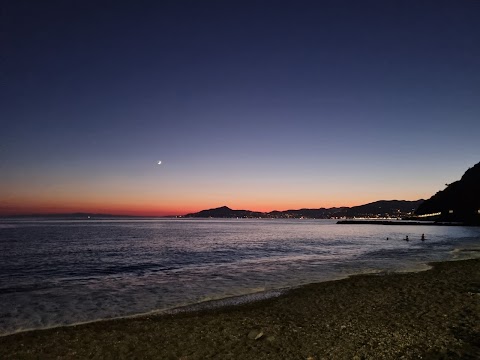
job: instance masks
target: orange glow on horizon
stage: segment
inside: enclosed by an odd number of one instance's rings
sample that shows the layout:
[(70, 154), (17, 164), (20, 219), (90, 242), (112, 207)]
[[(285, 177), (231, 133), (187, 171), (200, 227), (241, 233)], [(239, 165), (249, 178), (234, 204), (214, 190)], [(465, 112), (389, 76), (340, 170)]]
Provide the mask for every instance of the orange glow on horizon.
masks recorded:
[(45, 190), (40, 187), (25, 188), (20, 191), (13, 186), (0, 189), (0, 216), (47, 214), (89, 213), (140, 216), (180, 216), (204, 210), (226, 206), (235, 210), (247, 210), (265, 212), (307, 208), (311, 209), (341, 207), (350, 207), (365, 204), (379, 200), (416, 200), (429, 197), (416, 193), (408, 192), (398, 193), (396, 197), (389, 195), (393, 192), (388, 188), (383, 189), (373, 188), (326, 187), (320, 190), (299, 187), (251, 188), (240, 185), (226, 188), (216, 187), (183, 186), (179, 189), (166, 187), (159, 190), (155, 188), (106, 185), (96, 188), (83, 185), (59, 187)]
[(193, 208), (189, 207), (175, 206), (160, 206), (156, 204), (132, 203), (93, 202), (81, 201), (64, 202), (60, 201), (31, 201), (14, 201), (0, 203), (0, 216), (31, 215), (61, 214), (78, 213), (91, 213), (115, 215), (150, 216), (172, 216), (183, 215), (189, 212), (194, 212)]
[(66, 203), (61, 201), (16, 201), (0, 204), (0, 216), (61, 214), (78, 213), (91, 213), (115, 215), (148, 216), (181, 216), (190, 213), (194, 213), (203, 210), (226, 206), (234, 210), (247, 210), (263, 212), (268, 212), (276, 210), (281, 211), (305, 208), (316, 209), (321, 208), (344, 207), (350, 207), (360, 205), (379, 200), (392, 200), (390, 199), (378, 199), (372, 200), (366, 199), (363, 201), (346, 201), (340, 204), (333, 202), (310, 201), (305, 203), (297, 202), (280, 201), (268, 204), (262, 203), (248, 202), (248, 200), (219, 203), (217, 201), (213, 202), (206, 202), (202, 205), (198, 200), (195, 204), (185, 205), (161, 205), (141, 202), (117, 203), (93, 201), (88, 202), (70, 202)]

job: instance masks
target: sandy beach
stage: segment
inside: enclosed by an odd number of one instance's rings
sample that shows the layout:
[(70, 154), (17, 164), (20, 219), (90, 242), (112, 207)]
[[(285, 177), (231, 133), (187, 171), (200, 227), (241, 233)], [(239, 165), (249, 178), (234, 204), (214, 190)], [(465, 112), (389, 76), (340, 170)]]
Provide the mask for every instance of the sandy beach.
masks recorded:
[(82, 325), (19, 333), (0, 338), (0, 359), (205, 359), (432, 359), (474, 359), (480, 357), (480, 259), (431, 264), (433, 268), (424, 272), (365, 275), (354, 276), (346, 279), (309, 285), (294, 289), (279, 297), (242, 305), (173, 314), (101, 321)]

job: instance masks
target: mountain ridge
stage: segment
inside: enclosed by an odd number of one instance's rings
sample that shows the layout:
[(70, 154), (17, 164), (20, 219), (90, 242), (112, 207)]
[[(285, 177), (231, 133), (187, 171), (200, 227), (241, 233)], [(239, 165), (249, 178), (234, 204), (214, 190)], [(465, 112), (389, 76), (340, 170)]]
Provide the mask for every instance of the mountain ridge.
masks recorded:
[(368, 217), (372, 218), (379, 217), (391, 217), (396, 218), (411, 215), (424, 200), (420, 199), (415, 201), (401, 200), (381, 200), (365, 204), (352, 207), (340, 207), (308, 209), (308, 208), (283, 210), (285, 211), (274, 210), (269, 212), (263, 212), (248, 210), (234, 210), (225, 205), (217, 208), (208, 209), (193, 213), (186, 214), (184, 217), (193, 218), (241, 218), (304, 218), (321, 219), (351, 217)]

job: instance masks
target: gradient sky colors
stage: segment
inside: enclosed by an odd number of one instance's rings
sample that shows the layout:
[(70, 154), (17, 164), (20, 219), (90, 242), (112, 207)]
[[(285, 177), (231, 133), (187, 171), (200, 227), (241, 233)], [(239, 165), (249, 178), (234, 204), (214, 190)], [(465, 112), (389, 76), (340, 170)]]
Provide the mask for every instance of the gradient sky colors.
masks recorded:
[(223, 205), (261, 211), (308, 207), (351, 206), (382, 199), (414, 200), (431, 196), (480, 160), (480, 2), (471, 0), (428, 1), (175, 1), (146, 2), (60, 1), (13, 1), (3, 6), (1, 47), (3, 56), (0, 113), (0, 214), (85, 211), (143, 215), (175, 215)]

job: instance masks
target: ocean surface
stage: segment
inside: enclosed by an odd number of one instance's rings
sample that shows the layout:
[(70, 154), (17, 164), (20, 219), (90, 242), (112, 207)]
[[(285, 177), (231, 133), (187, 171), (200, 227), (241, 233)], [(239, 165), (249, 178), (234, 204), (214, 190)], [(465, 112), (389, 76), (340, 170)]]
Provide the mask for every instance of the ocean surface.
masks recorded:
[[(342, 278), (352, 274), (425, 270), (426, 262), (480, 257), (480, 227), (352, 225), (338, 225), (332, 220), (228, 219), (108, 219), (104, 220), (0, 219), (0, 335), (31, 329), (37, 329), (154, 312), (159, 312), (208, 301), (255, 294), (275, 294), (275, 290), (298, 286), (303, 284)], [(425, 242), (420, 241), (422, 233), (426, 238)], [(402, 240), (408, 235), (410, 242)]]

